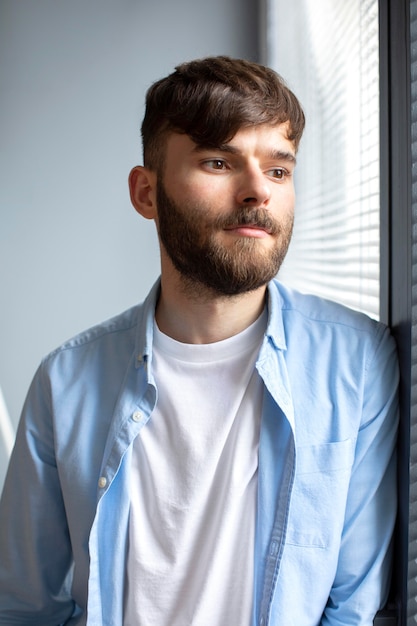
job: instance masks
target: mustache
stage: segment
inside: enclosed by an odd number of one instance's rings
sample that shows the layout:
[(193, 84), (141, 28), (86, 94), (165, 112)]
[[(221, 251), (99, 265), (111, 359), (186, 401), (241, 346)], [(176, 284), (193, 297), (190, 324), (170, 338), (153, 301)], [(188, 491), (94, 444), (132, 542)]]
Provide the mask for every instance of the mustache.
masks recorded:
[(220, 229), (229, 228), (233, 228), (250, 225), (265, 229), (273, 235), (279, 234), (281, 230), (280, 224), (270, 216), (270, 213), (264, 209), (256, 208), (241, 207), (228, 216), (224, 217), (219, 217), (214, 225)]

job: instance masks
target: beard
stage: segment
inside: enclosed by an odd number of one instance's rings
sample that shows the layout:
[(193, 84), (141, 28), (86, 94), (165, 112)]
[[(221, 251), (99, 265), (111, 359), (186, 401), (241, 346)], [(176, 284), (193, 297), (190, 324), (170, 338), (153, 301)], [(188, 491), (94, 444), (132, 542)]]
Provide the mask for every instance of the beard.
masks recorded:
[[(277, 274), (286, 255), (291, 238), (293, 226), (293, 217), (289, 215), (283, 223), (273, 220), (268, 210), (243, 206), (227, 215), (210, 220), (205, 206), (201, 204), (185, 203), (180, 207), (167, 193), (160, 176), (158, 176), (157, 189), (158, 231), (161, 243), (174, 266), (182, 277), (185, 284), (195, 290), (207, 289), (218, 295), (233, 296), (253, 291), (267, 284)], [(227, 246), (216, 240), (215, 234), (227, 228), (254, 224), (266, 230), (275, 238), (275, 247), (267, 250), (263, 249), (259, 239), (252, 237), (237, 237), (235, 241)]]

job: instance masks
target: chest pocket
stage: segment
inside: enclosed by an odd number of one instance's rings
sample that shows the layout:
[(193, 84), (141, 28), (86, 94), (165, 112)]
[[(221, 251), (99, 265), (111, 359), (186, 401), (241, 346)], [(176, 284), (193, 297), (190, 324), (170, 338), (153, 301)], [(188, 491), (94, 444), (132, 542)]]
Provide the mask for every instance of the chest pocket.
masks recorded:
[(291, 499), (288, 522), (286, 543), (295, 546), (327, 549), (332, 544), (339, 541), (343, 526), (348, 488), (354, 456), (355, 440), (350, 439), (345, 441), (307, 446), (301, 446), (296, 449), (296, 466), (295, 477)]

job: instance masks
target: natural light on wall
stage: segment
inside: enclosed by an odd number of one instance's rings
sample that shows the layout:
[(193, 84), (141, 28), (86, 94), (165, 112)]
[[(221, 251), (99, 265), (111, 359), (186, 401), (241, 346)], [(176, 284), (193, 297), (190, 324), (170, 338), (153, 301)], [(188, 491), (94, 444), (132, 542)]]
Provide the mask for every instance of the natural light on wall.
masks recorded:
[(281, 280), (303, 291), (315, 293), (338, 301), (378, 318), (379, 314), (379, 91), (378, 0), (298, 0), (292, 3), (281, 0), (267, 0), (267, 63), (281, 74), (302, 102), (307, 118), (306, 131), (301, 143), (295, 180), (297, 197), (293, 243), (280, 275)]

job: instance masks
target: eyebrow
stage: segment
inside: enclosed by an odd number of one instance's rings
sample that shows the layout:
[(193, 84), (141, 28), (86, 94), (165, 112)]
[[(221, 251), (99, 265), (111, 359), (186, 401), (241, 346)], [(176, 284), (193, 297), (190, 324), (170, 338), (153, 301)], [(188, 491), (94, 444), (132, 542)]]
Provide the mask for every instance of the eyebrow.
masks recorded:
[[(227, 143), (216, 146), (204, 145), (196, 145), (194, 149), (195, 153), (213, 150), (230, 154), (237, 155), (241, 154), (240, 150), (232, 145)], [(271, 149), (273, 150), (268, 151), (268, 158), (275, 160), (290, 162), (296, 164), (296, 158), (294, 154), (288, 151), (277, 150)]]

